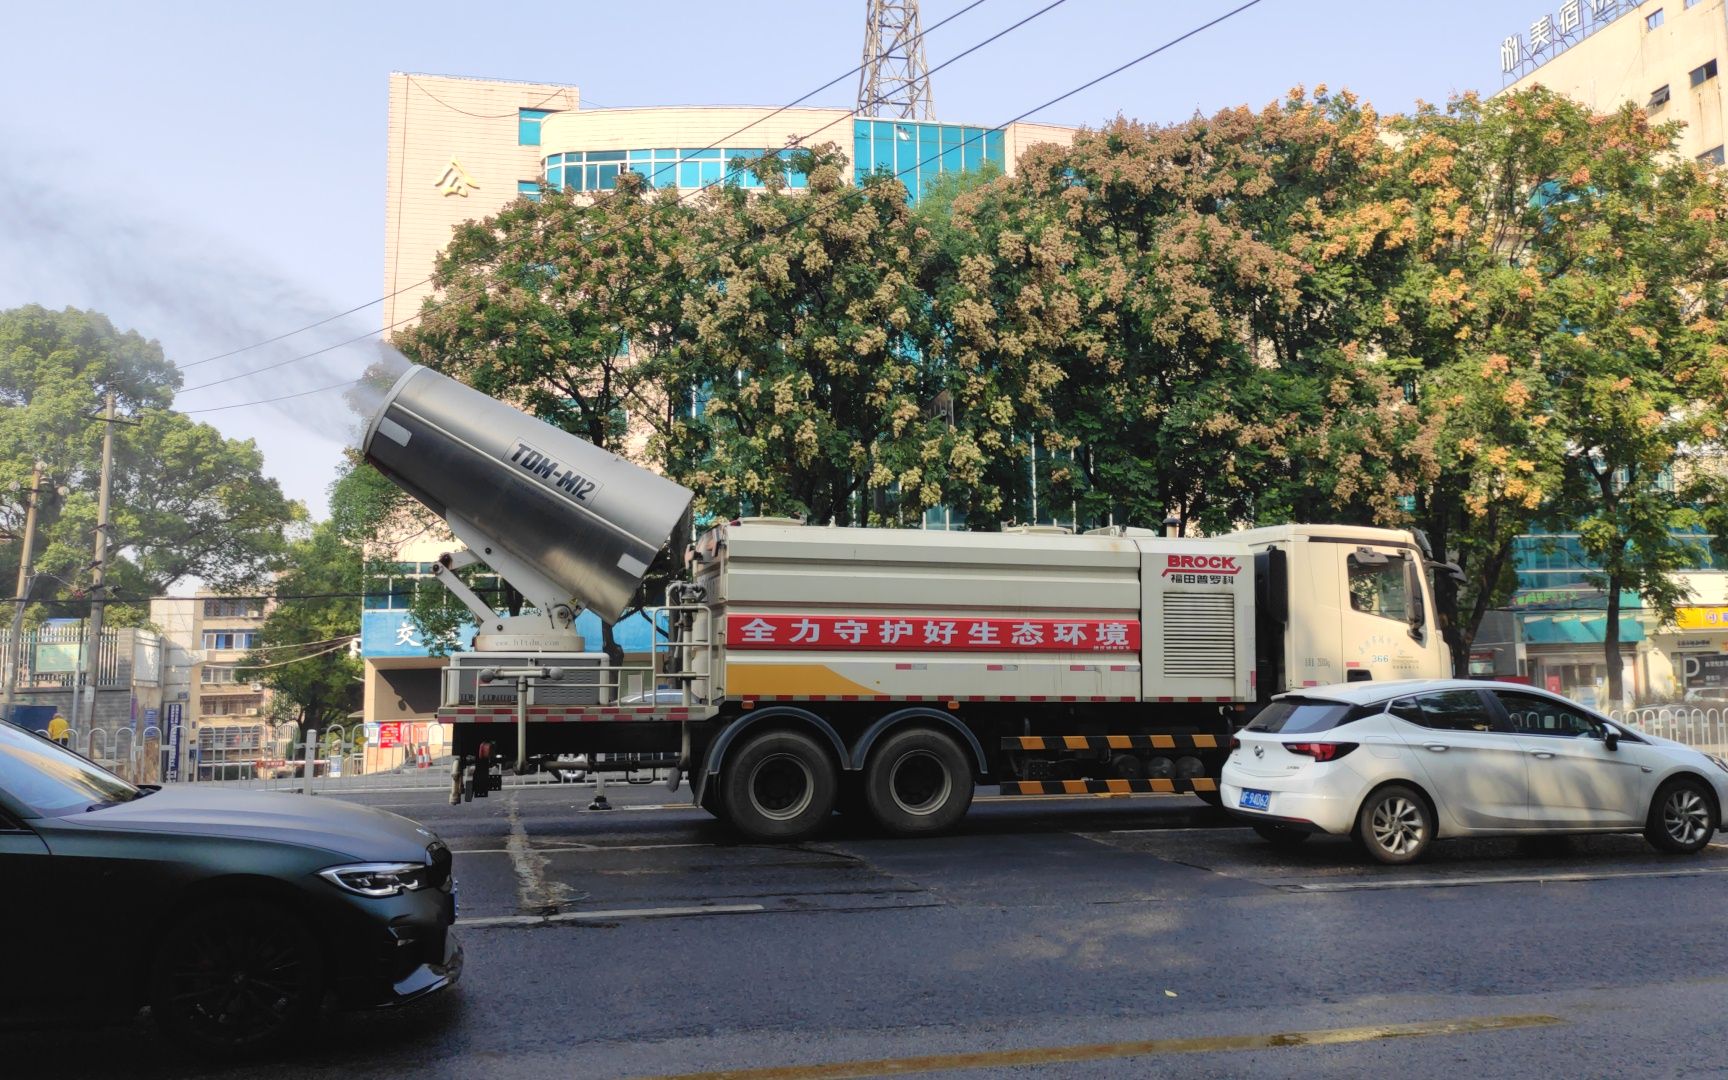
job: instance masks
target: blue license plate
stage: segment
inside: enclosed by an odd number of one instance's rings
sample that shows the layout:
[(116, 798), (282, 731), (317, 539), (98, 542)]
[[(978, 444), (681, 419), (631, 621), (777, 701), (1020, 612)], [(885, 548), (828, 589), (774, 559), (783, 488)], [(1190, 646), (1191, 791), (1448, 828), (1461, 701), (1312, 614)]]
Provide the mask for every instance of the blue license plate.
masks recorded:
[(1240, 793), (1239, 804), (1242, 808), (1258, 810), (1268, 810), (1270, 800), (1270, 792), (1262, 790), (1245, 789)]

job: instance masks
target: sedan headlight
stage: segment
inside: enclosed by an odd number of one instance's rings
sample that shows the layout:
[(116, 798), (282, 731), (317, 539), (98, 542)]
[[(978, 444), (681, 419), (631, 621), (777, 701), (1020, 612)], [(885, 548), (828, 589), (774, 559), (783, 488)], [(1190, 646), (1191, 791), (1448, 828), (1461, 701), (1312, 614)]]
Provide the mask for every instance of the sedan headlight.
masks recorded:
[(1724, 760), (1724, 758), (1716, 755), (1706, 754), (1705, 756), (1717, 767), (1725, 772), (1728, 772), (1728, 760)]
[(379, 898), (398, 895), (403, 892), (417, 890), (426, 884), (426, 866), (412, 863), (368, 863), (333, 867), (320, 871), (320, 876), (345, 891), (366, 897)]

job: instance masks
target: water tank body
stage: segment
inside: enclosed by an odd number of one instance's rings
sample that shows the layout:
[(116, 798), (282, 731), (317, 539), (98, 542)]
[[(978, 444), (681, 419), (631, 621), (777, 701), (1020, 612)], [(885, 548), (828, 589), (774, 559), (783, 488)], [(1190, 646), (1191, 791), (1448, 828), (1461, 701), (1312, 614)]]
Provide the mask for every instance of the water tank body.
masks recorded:
[(478, 526), (492, 543), (569, 592), (569, 597), (611, 623), (629, 607), (652, 562), (686, 518), (692, 491), (430, 369), (415, 366), (398, 379), (369, 424), (361, 448), (366, 459), (439, 517), (460, 519)]

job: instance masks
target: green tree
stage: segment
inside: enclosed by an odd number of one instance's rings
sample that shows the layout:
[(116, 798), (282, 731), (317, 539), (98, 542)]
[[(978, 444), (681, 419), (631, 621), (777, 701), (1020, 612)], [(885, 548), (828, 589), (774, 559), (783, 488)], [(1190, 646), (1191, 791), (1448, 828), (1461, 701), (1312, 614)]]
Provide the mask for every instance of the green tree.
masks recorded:
[(1379, 261), (1334, 239), (1333, 217), (1360, 193), (1382, 153), (1375, 116), (1349, 97), (1298, 94), (1259, 112), (1239, 108), (1165, 127), (1118, 119), (1063, 146), (1039, 145), (1022, 157), (1017, 175), (954, 199), (954, 223), (931, 285), (951, 347), (957, 412), (975, 423), (990, 459), (981, 509), (1028, 510), (1022, 478), (1036, 446), (1042, 488), (1077, 510), (1081, 525), (1117, 520), (1154, 524), (1170, 512), (1186, 525), (1217, 531), (1247, 520), (1299, 516), (1344, 505), (1363, 516), (1388, 513), (1414, 484), (1384, 451), (1412, 428), (1395, 379), (1362, 348), (1357, 290)]
[(1399, 149), (1380, 192), (1384, 200), (1410, 209), (1409, 257), (1384, 296), (1387, 351), (1417, 359), (1416, 398), (1438, 432), (1433, 478), (1420, 494), (1416, 518), (1464, 567), (1470, 582), (1461, 592), (1442, 580), (1439, 601), (1461, 669), (1482, 615), (1514, 590), (1512, 540), (1539, 521), (1580, 535), (1606, 593), (1606, 655), (1611, 699), (1622, 699), (1618, 633), (1621, 592), (1636, 592), (1663, 618), (1680, 598), (1671, 572), (1697, 560), (1696, 542), (1681, 534), (1699, 520), (1701, 492), (1675, 479), (1684, 452), (1712, 457), (1720, 453), (1722, 348), (1719, 326), (1724, 278), (1723, 187), (1718, 177), (1673, 153), (1677, 127), (1653, 125), (1634, 107), (1604, 117), (1545, 89), (1485, 100), (1465, 95), (1442, 109), (1425, 108), (1395, 126)]
[[(679, 259), (680, 223), (689, 213), (672, 192), (651, 193), (636, 174), (624, 173), (614, 193), (598, 199), (567, 191), (544, 191), (538, 201), (521, 197), (492, 217), (459, 225), (448, 248), (438, 257), (433, 280), (440, 292), (425, 303), (420, 322), (396, 336), (396, 345), (408, 356), (620, 456), (644, 460), (644, 433), (664, 430), (680, 407), (678, 394), (667, 390), (664, 367), (655, 359), (665, 349), (677, 297), (663, 284)], [(440, 600), (417, 609), (425, 630), (434, 635), (459, 623), (461, 610)], [(604, 627), (604, 649), (616, 653), (611, 626)], [(520, 597), (504, 604), (518, 611)]]
[[(103, 315), (71, 309), (56, 312), (32, 305), (0, 313), (0, 447), (0, 520), (16, 534), (21, 530), (31, 469), (38, 459), (46, 466), (34, 564), (40, 576), (31, 596), (42, 601), (83, 597), (88, 589), (103, 425), (98, 418), (105, 393), (115, 392), (120, 423), (116, 425), (108, 584), (112, 596), (140, 601), (110, 607), (111, 622), (141, 622), (147, 613), (144, 599), (190, 577), (221, 590), (257, 585), (284, 550), (284, 527), (303, 513), (262, 470), (262, 456), (251, 441), (225, 439), (215, 429), (168, 410), (180, 376), (158, 345), (134, 332), (118, 332)], [(0, 574), (15, 575), (20, 553), (15, 543), (0, 554)]]
[(277, 599), (272, 602), (258, 636), (258, 647), (239, 667), (238, 676), (260, 680), (274, 692), (280, 719), (292, 719), (300, 730), (328, 731), (332, 725), (348, 725), (348, 715), (360, 707), (363, 694), (361, 662), (350, 655), (349, 642), (360, 634), (360, 599), (365, 583), (362, 538), (376, 522), (369, 516), (376, 470), (351, 462), (331, 487), (331, 518), (304, 529), (290, 544), (274, 589)]
[(788, 189), (778, 161), (759, 167), (760, 191), (734, 186), (711, 192), (695, 213), (687, 255), (680, 266), (682, 305), (663, 359), (700, 402), (661, 438), (666, 466), (696, 491), (698, 515), (796, 514), (817, 522), (910, 524), (952, 488), (976, 483), (980, 453), (941, 416), (937, 399), (946, 386), (944, 343), (933, 334), (931, 306), (919, 280), (919, 269), (930, 256), (933, 238), (909, 210), (905, 186), (886, 176), (871, 177), (860, 191), (845, 180), (844, 160), (831, 145), (796, 154), (793, 166), (808, 175), (807, 190)]

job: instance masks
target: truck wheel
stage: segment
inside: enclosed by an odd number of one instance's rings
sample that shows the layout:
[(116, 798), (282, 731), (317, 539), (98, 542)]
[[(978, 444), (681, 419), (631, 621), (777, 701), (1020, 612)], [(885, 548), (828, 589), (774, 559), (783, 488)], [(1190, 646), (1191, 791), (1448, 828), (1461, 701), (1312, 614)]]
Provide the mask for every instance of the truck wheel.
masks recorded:
[(838, 776), (835, 764), (816, 740), (797, 732), (775, 730), (748, 740), (726, 760), (720, 780), (720, 803), (727, 821), (752, 840), (785, 842), (803, 839), (815, 833), (831, 814), (837, 794)]
[(951, 828), (966, 814), (975, 792), (968, 754), (948, 735), (928, 728), (914, 728), (894, 733), (873, 750), (864, 772), (864, 797), (871, 814), (886, 831), (902, 836), (935, 834)]

